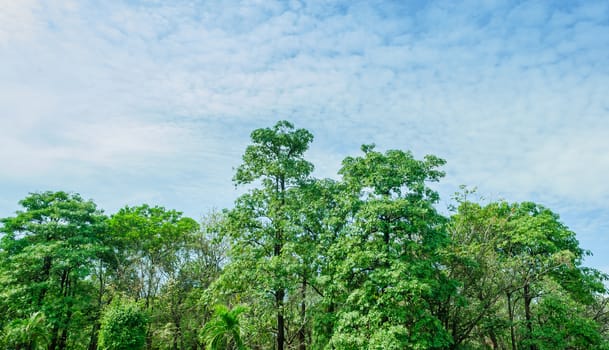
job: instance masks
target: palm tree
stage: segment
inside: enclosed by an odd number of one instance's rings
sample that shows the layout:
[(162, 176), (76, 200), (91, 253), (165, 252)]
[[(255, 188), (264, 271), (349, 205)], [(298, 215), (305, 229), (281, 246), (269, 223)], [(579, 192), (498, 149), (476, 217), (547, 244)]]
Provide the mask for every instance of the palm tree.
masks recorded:
[(7, 325), (0, 343), (7, 347), (18, 349), (32, 350), (45, 349), (50, 339), (49, 331), (46, 323), (46, 319), (44, 313), (40, 312), (31, 313), (30, 318), (14, 320)]
[(241, 338), (241, 326), (239, 323), (239, 315), (248, 309), (243, 306), (237, 306), (230, 310), (225, 305), (217, 305), (212, 319), (206, 323), (201, 332), (201, 337), (207, 348), (211, 350), (217, 350), (230, 349), (245, 350), (247, 349)]

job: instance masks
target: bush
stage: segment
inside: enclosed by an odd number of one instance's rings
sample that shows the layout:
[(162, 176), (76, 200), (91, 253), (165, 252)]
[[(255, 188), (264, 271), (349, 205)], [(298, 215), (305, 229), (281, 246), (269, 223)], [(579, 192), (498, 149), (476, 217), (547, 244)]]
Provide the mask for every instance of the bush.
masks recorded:
[(123, 300), (119, 300), (108, 307), (104, 313), (102, 319), (99, 338), (100, 340), (100, 349), (105, 350), (138, 350), (143, 348), (146, 340), (146, 328), (148, 321), (146, 314), (141, 310), (132, 302)]

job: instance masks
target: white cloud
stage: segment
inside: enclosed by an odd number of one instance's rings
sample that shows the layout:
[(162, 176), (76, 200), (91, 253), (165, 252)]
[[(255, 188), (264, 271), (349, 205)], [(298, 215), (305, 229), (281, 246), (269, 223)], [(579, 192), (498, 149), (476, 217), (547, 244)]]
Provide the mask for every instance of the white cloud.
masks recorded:
[[(360, 143), (376, 142), (381, 149), (393, 148), (412, 149), (418, 157), (430, 152), (448, 159), (445, 197), (460, 184), (477, 185), (495, 197), (540, 200), (571, 211), (570, 202), (585, 206), (582, 216), (569, 219), (578, 222), (590, 212), (600, 211), (599, 217), (608, 217), (609, 186), (604, 183), (609, 164), (606, 154), (609, 148), (606, 92), (609, 88), (609, 43), (608, 6), (600, 1), (557, 7), (537, 2), (514, 3), (501, 1), (456, 5), (439, 1), (419, 6), (405, 2), (363, 3), (255, 1), (206, 4), (177, 1), (123, 3), (63, 2), (60, 6), (25, 0), (0, 2), (0, 128), (7, 131), (0, 142), (2, 168), (0, 179), (26, 193), (33, 186), (73, 186), (105, 201), (110, 208), (126, 201), (145, 199), (204, 208), (216, 205), (215, 198), (236, 195), (230, 182), (232, 167), (237, 165), (251, 129), (270, 125), (278, 119), (289, 119), (316, 132), (316, 142), (310, 154), (321, 176), (332, 176), (344, 156), (358, 152)], [(120, 191), (96, 191), (111, 184)], [(593, 225), (581, 225), (588, 233)]]
[(606, 174), (609, 174), (609, 154), (608, 150), (609, 142), (607, 138), (606, 130), (566, 130), (557, 135), (551, 136), (530, 154), (526, 155), (526, 163), (532, 165), (530, 169), (524, 171), (525, 185), (536, 184), (535, 188), (527, 188), (528, 192), (536, 191), (550, 193), (583, 203), (594, 201), (598, 205), (603, 205), (609, 198), (609, 183), (606, 179)]
[(36, 0), (24, 0), (20, 1), (6, 0), (0, 0), (0, 47), (6, 45), (11, 42), (17, 40), (25, 40), (30, 38), (35, 34), (36, 28), (40, 23), (37, 19), (34, 12), (40, 8)]

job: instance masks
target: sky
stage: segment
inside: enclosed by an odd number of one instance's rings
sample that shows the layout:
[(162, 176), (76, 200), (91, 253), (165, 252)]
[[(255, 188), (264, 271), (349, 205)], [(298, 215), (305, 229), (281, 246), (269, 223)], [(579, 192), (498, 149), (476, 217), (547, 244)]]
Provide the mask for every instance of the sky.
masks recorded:
[(214, 209), (229, 208), (241, 191), (231, 181), (253, 129), (271, 126), (284, 118), (316, 135), (307, 157), (315, 166), (315, 176), (335, 178), (343, 158), (359, 154), (361, 144), (375, 143), (379, 150), (396, 149), (411, 150), (417, 159), (431, 153), (447, 160), (445, 177), (436, 187), (442, 198), (438, 208), (446, 208), (460, 185), (474, 186), (485, 200), (535, 201), (557, 212), (565, 224), (575, 231), (582, 247), (595, 253), (585, 264), (609, 272), (609, 1), (272, 1), (144, 1), (76, 1), (0, 0), (0, 217), (12, 216), (19, 207), (18, 202), (31, 192), (51, 190), (73, 191), (93, 200), (109, 214), (126, 205), (152, 204), (182, 211), (195, 219)]

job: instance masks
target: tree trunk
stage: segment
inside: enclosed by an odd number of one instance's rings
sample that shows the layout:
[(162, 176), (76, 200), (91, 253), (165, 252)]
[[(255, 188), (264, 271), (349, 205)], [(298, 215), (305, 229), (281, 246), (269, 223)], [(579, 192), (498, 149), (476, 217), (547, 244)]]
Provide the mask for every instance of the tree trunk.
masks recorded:
[[(283, 306), (285, 295), (285, 289), (281, 286), (276, 292), (277, 322), (277, 350), (284, 350), (285, 336), (285, 323)], [(276, 232), (274, 248), (274, 256), (280, 256), (282, 250), (284, 237), (283, 236), (282, 228), (280, 222), (280, 227), (277, 228)], [(279, 212), (281, 216), (283, 208), (285, 205), (285, 179), (281, 178), (276, 179), (281, 200), (281, 206)]]
[(91, 331), (90, 342), (89, 340), (88, 350), (97, 350), (98, 346), (98, 335), (101, 325), (100, 320), (101, 314), (103, 307), (103, 296), (105, 288), (103, 269), (101, 260), (98, 260), (98, 266), (99, 268), (97, 272), (98, 276), (99, 285), (97, 299), (97, 308), (96, 317)]
[[(50, 276), (50, 272), (52, 265), (52, 259), (50, 256), (46, 256), (45, 255), (43, 265), (42, 272), (39, 282), (43, 282), (48, 280)], [(41, 289), (41, 290), (38, 296), (37, 304), (39, 308), (40, 307), (41, 307), (45, 296), (47, 291), (47, 287), (46, 286)]]
[[(58, 350), (64, 350), (67, 348), (68, 330), (71, 321), (72, 313), (72, 307), (71, 302), (67, 302), (67, 307), (65, 323), (61, 332), (61, 335), (59, 339), (58, 346)], [(73, 297), (73, 291), (72, 282), (70, 278), (69, 271), (66, 271), (65, 274), (66, 278), (65, 278), (64, 301), (69, 297)]]
[(492, 329), (489, 333), (489, 337), (491, 341), (493, 348), (493, 350), (498, 350), (499, 348), (499, 347), (496, 335), (494, 331)]
[[(283, 312), (283, 306), (285, 294), (285, 289), (281, 287), (276, 290), (275, 294), (277, 313), (277, 350), (283, 350), (285, 341), (285, 322)], [(282, 235), (281, 230), (278, 230), (276, 234), (276, 242), (274, 248), (274, 255), (278, 257), (281, 253), (282, 245), (278, 242), (282, 242)]]
[[(530, 293), (530, 287), (527, 282), (524, 286), (524, 302), (525, 316), (527, 332), (527, 341), (533, 341), (532, 333), (533, 335), (532, 323), (532, 319), (530, 307), (532, 301), (532, 297)], [(530, 342), (529, 347), (530, 350), (536, 350), (536, 346)]]
[[(62, 337), (64, 329), (61, 329), (56, 323), (52, 330), (52, 338), (48, 349), (51, 350), (61, 349), (59, 346), (61, 342), (60, 339), (60, 330)], [(63, 301), (65, 302), (68, 285), (68, 277), (69, 271), (64, 269), (61, 276), (60, 283), (60, 287), (59, 296), (63, 297)]]
[(90, 340), (88, 347), (88, 350), (97, 350), (98, 346), (98, 335), (100, 328), (100, 324), (99, 320), (100, 319), (96, 320), (92, 328)]
[(507, 295), (508, 312), (509, 316), (510, 324), (510, 328), (511, 344), (512, 350), (517, 350), (514, 327), (514, 317), (511, 298), (512, 292), (508, 292)]
[(276, 294), (277, 316), (277, 350), (284, 350), (285, 336), (285, 322), (283, 312), (283, 300), (285, 295), (285, 291), (283, 289), (279, 289)]
[(306, 305), (305, 301), (306, 297), (306, 277), (303, 278), (301, 289), (301, 305), (300, 314), (302, 323), (298, 334), (299, 342), (299, 350), (306, 350)]
[(48, 347), (48, 350), (56, 350), (57, 345), (58, 341), (58, 334), (59, 330), (58, 326), (54, 325), (52, 331), (52, 339)]
[(68, 310), (67, 321), (65, 328), (62, 330), (58, 345), (58, 350), (66, 350), (67, 348), (68, 331), (68, 327), (67, 325), (70, 322), (72, 314), (71, 310)]

